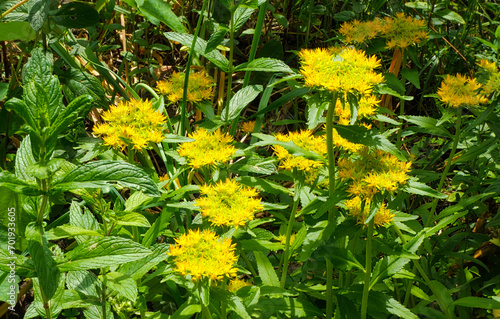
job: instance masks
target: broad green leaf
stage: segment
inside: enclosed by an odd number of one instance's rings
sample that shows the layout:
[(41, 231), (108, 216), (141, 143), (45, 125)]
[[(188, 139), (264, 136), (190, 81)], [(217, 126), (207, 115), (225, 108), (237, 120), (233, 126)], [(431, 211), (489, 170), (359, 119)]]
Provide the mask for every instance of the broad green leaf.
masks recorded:
[(11, 267), (13, 261), (15, 265), (16, 275), (20, 276), (29, 277), (35, 277), (36, 275), (35, 271), (35, 267), (32, 259), (21, 255), (12, 254), (13, 250), (0, 249), (0, 270), (6, 273), (10, 273)]
[(30, 136), (28, 135), (23, 139), (19, 148), (16, 153), (15, 166), (15, 173), (18, 178), (24, 181), (29, 182), (36, 182), (36, 179), (31, 175), (27, 173), (28, 168), (35, 164), (36, 161), (33, 155)]
[(264, 285), (270, 286), (279, 287), (279, 281), (275, 271), (272, 265), (266, 256), (262, 252), (258, 251), (254, 251), (254, 254), (256, 261), (258, 269), (259, 275)]
[(373, 269), (372, 273), (372, 277), (370, 281), (370, 290), (377, 283), (398, 273), (410, 260), (410, 259), (397, 256), (386, 256), (377, 262)]
[(110, 236), (91, 241), (86, 242), (78, 246), (73, 250), (66, 254), (65, 258), (58, 266), (61, 271), (70, 271), (100, 268), (117, 265), (141, 259), (151, 254), (150, 250), (135, 242), (129, 239), (118, 237), (114, 237)]
[(75, 168), (71, 171), (59, 181), (53, 184), (53, 188), (59, 191), (64, 191), (81, 188), (96, 188), (105, 187), (108, 183), (112, 183), (116, 182), (126, 187), (142, 191), (144, 193), (153, 196), (158, 196), (159, 192), (157, 187), (153, 180), (140, 168), (134, 165), (125, 162), (102, 160), (104, 161), (94, 161)]
[[(59, 77), (65, 94), (67, 99), (71, 101), (75, 99), (79, 96), (86, 95), (92, 96), (93, 100), (96, 105), (108, 106), (106, 101), (105, 94), (103, 87), (98, 78), (90, 74), (79, 69), (71, 68), (64, 72), (64, 75)], [(72, 57), (70, 56), (68, 59)]]
[(438, 120), (433, 118), (422, 116), (399, 116), (403, 119), (410, 123), (415, 124), (419, 127), (423, 129), (418, 132), (429, 134), (428, 133), (440, 136), (447, 137), (453, 137), (447, 130), (442, 127), (437, 125)]
[(400, 94), (404, 94), (405, 90), (405, 87), (403, 83), (399, 80), (397, 76), (392, 73), (384, 73), (385, 83), (390, 87), (395, 90)]
[(402, 100), (409, 101), (413, 100), (414, 97), (412, 96), (405, 96), (401, 95), (394, 90), (390, 88), (387, 84), (380, 84), (376, 86), (375, 85), (374, 91), (379, 94), (386, 94), (394, 96)]
[[(43, 300), (40, 289), (43, 287), (40, 282), (39, 278), (33, 278), (33, 285), (34, 299), (27, 310), (23, 318), (46, 318), (46, 311), (44, 305)], [(62, 307), (64, 295), (64, 288), (65, 276), (61, 276), (56, 281), (54, 277), (53, 280), (57, 286), (57, 290), (55, 294), (50, 297), (51, 314), (52, 318), (58, 318), (62, 310)]]
[(36, 121), (38, 116), (36, 111), (26, 105), (25, 101), (15, 98), (13, 98), (6, 101), (5, 106), (8, 110), (12, 110), (24, 120), (28, 126), (32, 128), (33, 131), (38, 131), (39, 129), (38, 121)]
[(136, 281), (132, 278), (128, 276), (118, 272), (110, 272), (105, 275), (106, 277), (106, 284), (109, 289), (113, 291), (113, 290), (120, 295), (125, 298), (133, 302), (135, 302), (137, 298), (138, 292)]
[(113, 220), (116, 224), (120, 225), (129, 226), (150, 227), (151, 226), (147, 218), (141, 214), (140, 213), (130, 212), (126, 212), (122, 213), (119, 213)]
[(17, 193), (21, 193), (25, 195), (32, 196), (39, 196), (42, 192), (36, 184), (32, 183), (25, 182), (21, 180), (11, 173), (7, 171), (0, 171), (0, 186), (3, 186)]
[[(229, 111), (228, 114), (226, 108), (222, 109), (221, 117), (222, 121), (226, 121), (226, 122), (234, 120), (238, 116), (239, 116), (243, 109), (258, 96), (263, 89), (261, 85), (250, 85), (240, 90), (235, 94), (232, 97), (229, 103)], [(226, 119), (226, 113), (229, 116)]]
[(292, 69), (286, 64), (282, 61), (277, 59), (271, 58), (259, 58), (249, 62), (247, 62), (239, 65), (234, 68), (234, 71), (252, 71), (271, 72), (278, 73), (276, 72), (289, 73), (294, 73)]
[(448, 9), (445, 9), (435, 12), (436, 16), (438, 16), (446, 20), (457, 23), (462, 24), (466, 24), (466, 23), (462, 16), (456, 12)]
[[(10, 21), (6, 22), (0, 23), (0, 41), (14, 41), (18, 40), (23, 41), (29, 41), (35, 39), (36, 33), (31, 26), (29, 22), (21, 21)], [(0, 93), (0, 100), (2, 100), (2, 96)]]
[(162, 244), (157, 244), (150, 248), (153, 253), (141, 259), (126, 263), (120, 266), (118, 271), (136, 280), (140, 279), (159, 263), (168, 258), (168, 245)]
[(500, 298), (493, 299), (468, 296), (470, 297), (464, 297), (456, 300), (451, 303), (455, 306), (461, 306), (474, 308), (491, 309), (500, 309)]
[(46, 79), (47, 82), (41, 84), (34, 80), (28, 82), (25, 86), (23, 93), (23, 99), (27, 106), (32, 109), (32, 111), (36, 116), (38, 124), (35, 128), (39, 128), (40, 132), (45, 127), (50, 126), (56, 119), (63, 109), (62, 101), (63, 97), (58, 79), (54, 76), (51, 76)]
[(159, 0), (146, 0), (148, 1), (143, 1), (143, 3), (139, 5), (139, 11), (151, 22), (156, 25), (158, 25), (158, 22), (154, 20), (158, 20), (165, 24), (173, 30), (180, 33), (186, 33), (187, 30), (180, 20), (171, 9), (171, 6), (166, 2)]
[(329, 245), (325, 245), (318, 248), (315, 252), (315, 258), (319, 257), (323, 257), (326, 259), (330, 259), (335, 269), (346, 270), (350, 270), (354, 268), (359, 270), (364, 271), (364, 267), (362, 265), (349, 250), (343, 249)]
[(52, 76), (53, 61), (54, 61), (53, 55), (49, 52), (44, 52), (42, 48), (37, 48), (31, 51), (31, 56), (23, 67), (22, 76), (23, 84), (27, 85), (30, 81), (34, 81), (41, 84), (45, 84), (49, 82), (49, 81)]
[(443, 199), (448, 197), (448, 196), (435, 190), (425, 184), (422, 183), (417, 181), (416, 178), (410, 178), (403, 187), (402, 190), (403, 190), (408, 193), (415, 194)]
[[(69, 224), (73, 226), (89, 230), (90, 231), (99, 231), (99, 225), (96, 219), (90, 211), (85, 207), (83, 209), (83, 213), (81, 208), (76, 201), (73, 201), (70, 206), (69, 212), (70, 214), (69, 218), (70, 218)], [(75, 237), (76, 241), (80, 244), (86, 241), (97, 239), (92, 237), (94, 235), (80, 235)]]
[(306, 158), (311, 159), (318, 161), (326, 161), (323, 157), (319, 155), (314, 152), (305, 150), (299, 147), (291, 141), (287, 142), (278, 141), (275, 137), (265, 134), (259, 133), (255, 133), (252, 135), (262, 140), (261, 142), (254, 143), (249, 149), (259, 146), (274, 145), (278, 145), (283, 147), (294, 156), (302, 156)]
[(256, 153), (250, 153), (244, 158), (230, 165), (229, 168), (230, 171), (236, 174), (241, 174), (241, 172), (248, 172), (257, 174), (262, 175), (271, 175), (277, 172), (276, 162), (276, 158), (266, 158), (258, 156)]
[(283, 314), (291, 318), (302, 318), (306, 317), (315, 318), (321, 318), (324, 314), (317, 307), (310, 303), (304, 300), (300, 300), (295, 298), (286, 297), (282, 298), (271, 298), (267, 299), (261, 298), (257, 307), (266, 318), (273, 318), (272, 314)]
[(242, 176), (238, 178), (239, 182), (247, 186), (253, 187), (261, 191), (266, 192), (272, 194), (293, 194), (292, 190), (288, 189), (277, 183), (273, 182), (269, 180), (256, 177), (248, 176)]
[(298, 89), (294, 89), (270, 104), (262, 108), (263, 109), (259, 108), (259, 111), (251, 116), (251, 118), (264, 114), (273, 110), (298, 97), (304, 95), (309, 92), (310, 88), (300, 88)]
[(149, 202), (154, 198), (145, 194), (141, 192), (135, 192), (126, 200), (125, 205), (125, 212), (131, 212), (140, 210), (141, 207)]
[(55, 13), (51, 15), (51, 19), (57, 24), (61, 25), (68, 28), (85, 28), (97, 24), (99, 20), (99, 15), (97, 11), (92, 7), (83, 3), (77, 2), (71, 2), (62, 5)]
[(247, 239), (245, 240), (239, 240), (239, 245), (241, 245), (241, 249), (245, 250), (246, 251), (276, 251), (284, 249), (284, 245), (278, 242), (271, 242), (267, 240), (251, 239)]
[(58, 135), (68, 129), (68, 128), (78, 117), (88, 113), (92, 105), (93, 99), (90, 95), (83, 95), (74, 99), (69, 105), (62, 109), (57, 117), (51, 126), (51, 129), (49, 134), (50, 138), (57, 138)]
[[(69, 271), (66, 276), (66, 282), (68, 289), (77, 293), (79, 299), (74, 300), (82, 302), (77, 308), (82, 308), (85, 318), (94, 319), (100, 319), (104, 317), (103, 312), (100, 292), (101, 292), (102, 283), (91, 271)], [(112, 318), (110, 303), (106, 303), (106, 317)], [(64, 297), (65, 304), (71, 302), (71, 295), (69, 296), (65, 294), (65, 299)]]
[(410, 8), (419, 9), (427, 11), (430, 10), (430, 6), (427, 2), (423, 1), (414, 1), (410, 2), (404, 3), (406, 4), (404, 5)]
[(416, 88), (420, 89), (419, 76), (418, 70), (415, 69), (403, 68), (401, 71), (402, 76), (415, 86)]
[(193, 299), (195, 298), (189, 298), (186, 302), (181, 305), (172, 316), (171, 318), (174, 319), (187, 319), (192, 318), (195, 313), (197, 313), (201, 312), (201, 305), (197, 303), (198, 302)]
[(405, 161), (406, 159), (400, 151), (383, 135), (379, 133), (374, 129), (369, 130), (364, 127), (360, 126), (354, 126), (334, 125), (334, 127), (341, 136), (351, 142), (365, 145), (374, 147), (389, 153), (395, 156), (399, 159)]
[(298, 257), (299, 261), (303, 262), (310, 258), (310, 257), (316, 250), (319, 246), (329, 239), (335, 229), (335, 226), (327, 221), (320, 221), (313, 226), (308, 228), (306, 237), (303, 244), (302, 249)]
[(38, 32), (43, 26), (48, 16), (49, 11), (50, 7), (51, 1), (41, 0), (33, 0), (32, 5), (29, 12), (28, 21), (33, 29), (34, 31)]
[[(219, 51), (215, 50), (205, 53), (207, 45), (206, 41), (200, 38), (198, 38), (195, 44), (194, 49), (195, 52), (204, 56), (210, 61), (220, 68), (224, 72), (228, 72), (229, 61)], [(190, 48), (192, 44), (193, 40), (193, 35), (174, 32), (167, 32), (163, 34), (170, 40), (178, 42), (185, 46)]]
[[(2, 101), (8, 93), (9, 83), (0, 83), (0, 101)], [(1, 27), (1, 22), (0, 25)], [(1, 35), (1, 30), (0, 33)]]
[(50, 250), (49, 249), (47, 240), (45, 236), (40, 235), (41, 229), (36, 229), (34, 225), (30, 224), (26, 231), (27, 237), (29, 241), (28, 246), (28, 250), (34, 265), (34, 267), (37, 273), (37, 277), (40, 282), (40, 286), (47, 298), (50, 299), (53, 297), (57, 290), (60, 277), (60, 272)]
[(93, 236), (102, 237), (103, 235), (96, 231), (83, 228), (76, 226), (66, 224), (53, 228), (46, 232), (45, 236), (46, 236), (47, 240), (55, 240), (63, 238), (74, 238), (77, 236)]
[(224, 39), (225, 35), (229, 32), (229, 30), (226, 26), (219, 25), (219, 29), (213, 33), (212, 34), (209, 39), (205, 50), (205, 54), (206, 54), (216, 49), (218, 45), (220, 45)]
[(235, 10), (234, 17), (234, 28), (235, 32), (238, 32), (241, 27), (246, 23), (251, 16), (255, 10), (252, 8), (250, 8), (242, 6), (237, 6), (239, 7)]
[(436, 301), (443, 312), (448, 312), (453, 313), (454, 311), (454, 307), (453, 300), (451, 296), (452, 294), (450, 290), (445, 287), (442, 283), (436, 280), (432, 280), (429, 282), (431, 290), (436, 293), (433, 296)]

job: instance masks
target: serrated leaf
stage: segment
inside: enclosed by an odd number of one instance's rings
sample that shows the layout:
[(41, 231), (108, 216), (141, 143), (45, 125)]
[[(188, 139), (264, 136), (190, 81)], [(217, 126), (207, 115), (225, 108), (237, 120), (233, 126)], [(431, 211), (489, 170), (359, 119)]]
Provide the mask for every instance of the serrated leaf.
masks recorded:
[[(207, 46), (207, 44), (205, 40), (198, 38), (195, 44), (194, 49), (195, 52), (204, 56), (210, 61), (220, 68), (224, 72), (228, 72), (229, 61), (220, 52), (215, 50), (205, 53)], [(187, 34), (183, 34), (175, 32), (167, 32), (163, 34), (170, 40), (178, 42), (185, 46), (190, 48), (192, 44), (193, 40), (193, 35)]]
[(126, 212), (118, 214), (117, 214), (116, 218), (113, 219), (116, 224), (121, 225), (128, 226), (149, 227), (151, 226), (147, 218), (141, 214), (133, 212)]
[(447, 137), (453, 137), (447, 130), (440, 126), (438, 126), (438, 120), (433, 118), (422, 116), (399, 116), (403, 119), (410, 123), (415, 124), (421, 128), (422, 128), (422, 133), (428, 133), (440, 136)]
[(150, 250), (135, 242), (129, 239), (110, 236), (91, 241), (85, 242), (78, 246), (73, 250), (67, 253), (63, 261), (58, 266), (61, 271), (67, 271), (84, 270), (100, 268), (117, 265), (141, 259), (152, 253)]
[(227, 34), (229, 30), (227, 27), (223, 26), (219, 26), (219, 30), (218, 30), (211, 35), (207, 43), (207, 46), (205, 50), (205, 54), (206, 54), (212, 51), (217, 48), (217, 46), (221, 44), (224, 39), (225, 35)]
[(83, 228), (77, 226), (69, 225), (61, 225), (50, 230), (45, 233), (47, 240), (55, 240), (63, 238), (73, 238), (77, 236), (93, 236), (102, 237), (103, 235), (96, 231)]
[(259, 58), (249, 62), (243, 63), (235, 67), (233, 71), (251, 71), (270, 72), (279, 73), (277, 72), (288, 73), (294, 73), (292, 69), (286, 64), (282, 61), (277, 59), (271, 58)]
[(126, 187), (142, 191), (144, 193), (153, 196), (159, 196), (159, 192), (157, 187), (153, 180), (140, 168), (129, 163), (124, 162), (103, 160), (104, 161), (94, 161), (78, 167), (74, 168), (59, 181), (53, 184), (53, 188), (59, 191), (64, 191), (82, 188), (99, 188), (104, 187), (110, 183), (118, 183)]
[(389, 153), (395, 156), (400, 160), (406, 161), (406, 159), (400, 151), (383, 135), (379, 133), (374, 129), (369, 130), (364, 127), (360, 126), (354, 126), (334, 125), (334, 127), (341, 136), (351, 142), (365, 145), (374, 147)]
[(180, 33), (186, 33), (187, 30), (175, 13), (171, 9), (170, 5), (166, 2), (159, 0), (148, 0), (143, 2), (139, 6), (139, 11), (151, 22), (156, 25), (158, 25), (158, 22), (154, 20), (160, 21), (165, 24), (173, 30)]
[[(69, 212), (70, 214), (70, 219), (69, 223), (74, 226), (88, 230), (95, 231), (99, 230), (99, 225), (96, 219), (90, 211), (86, 207), (82, 210), (79, 206), (76, 201), (73, 201), (70, 206)], [(86, 241), (96, 239), (91, 236), (83, 235), (81, 236), (75, 236), (76, 241), (80, 244)]]
[(138, 292), (136, 281), (128, 276), (118, 272), (111, 272), (106, 274), (106, 283), (109, 289), (113, 290), (120, 295), (125, 298), (133, 302), (135, 302), (137, 298)]
[(404, 185), (402, 189), (403, 190), (408, 193), (415, 194), (443, 199), (447, 197), (446, 195), (435, 190), (425, 184), (419, 182), (414, 178), (410, 178)]
[(85, 28), (97, 24), (99, 20), (99, 13), (92, 7), (83, 3), (75, 2), (71, 2), (62, 5), (52, 16), (51, 14), (51, 19), (57, 24), (61, 25), (68, 28)]
[(32, 183), (25, 182), (21, 180), (11, 173), (7, 171), (2, 171), (0, 174), (0, 186), (3, 186), (15, 192), (30, 196), (39, 196), (42, 192), (36, 184)]
[(332, 223), (328, 223), (328, 221), (320, 221), (313, 226), (308, 228), (306, 237), (303, 244), (302, 249), (297, 259), (302, 262), (306, 261), (316, 250), (319, 246), (329, 239), (333, 232), (335, 227)]
[(152, 250), (152, 254), (149, 255), (141, 259), (126, 263), (120, 266), (118, 271), (136, 280), (140, 279), (159, 263), (168, 258), (169, 255), (167, 254), (169, 245), (164, 244), (156, 244), (149, 249)]
[(370, 290), (377, 283), (398, 273), (411, 259), (406, 258), (402, 258), (398, 256), (387, 256), (377, 262), (373, 269), (371, 278), (370, 283)]
[(379, 94), (386, 94), (394, 96), (402, 100), (409, 101), (413, 100), (415, 98), (412, 96), (405, 96), (400, 94), (391, 88), (386, 84), (383, 83), (376, 86), (375, 85), (374, 91)]
[(221, 115), (221, 120), (226, 122), (234, 120), (238, 116), (239, 116), (243, 109), (258, 96), (263, 89), (261, 85), (250, 85), (245, 87), (234, 94), (231, 99), (229, 103), (229, 113), (226, 108), (223, 109)]
[(48, 16), (49, 11), (51, 2), (44, 0), (33, 0), (32, 5), (30, 9), (28, 17), (28, 21), (33, 29), (34, 31), (38, 32), (43, 26)]
[(256, 260), (259, 275), (264, 285), (270, 286), (279, 287), (279, 281), (275, 271), (272, 265), (269, 260), (262, 252), (258, 251), (254, 251), (254, 255)]

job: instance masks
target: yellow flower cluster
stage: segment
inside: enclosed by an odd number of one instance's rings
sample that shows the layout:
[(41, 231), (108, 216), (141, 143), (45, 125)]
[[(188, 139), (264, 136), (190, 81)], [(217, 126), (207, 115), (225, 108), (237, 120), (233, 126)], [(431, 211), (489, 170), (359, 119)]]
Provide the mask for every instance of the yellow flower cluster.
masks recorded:
[[(365, 224), (366, 218), (369, 216), (371, 204), (371, 199), (367, 199), (364, 204), (363, 211), (362, 210), (362, 201), (360, 197), (357, 196), (353, 198), (346, 201), (345, 204), (349, 211), (350, 215), (357, 219), (357, 224)], [(392, 220), (394, 216), (386, 206), (384, 202), (376, 213), (374, 217), (374, 224), (377, 226), (383, 226), (389, 224)]]
[(488, 78), (486, 82), (482, 86), (482, 91), (487, 95), (491, 94), (491, 93), (500, 91), (500, 72), (496, 63), (488, 61), (484, 59), (477, 64), (482, 68), (488, 73)]
[[(376, 108), (380, 101), (375, 96), (370, 94), (371, 95), (366, 95), (362, 96), (358, 102), (358, 118), (365, 118), (375, 115)], [(351, 111), (349, 105), (342, 105), (342, 102), (338, 99), (335, 108), (335, 115), (339, 117), (338, 123), (342, 125), (349, 125), (351, 116)]]
[[(203, 71), (201, 72), (194, 72), (189, 75), (187, 98), (187, 101), (195, 103), (204, 100), (210, 100), (213, 96), (213, 92), (214, 80)], [(157, 90), (161, 95), (165, 95), (170, 102), (176, 103), (183, 98), (183, 92), (185, 73), (174, 72), (168, 81), (159, 81), (157, 84)]]
[(202, 215), (208, 218), (213, 225), (218, 226), (224, 225), (237, 227), (245, 225), (247, 221), (253, 220), (255, 213), (263, 209), (260, 198), (258, 200), (258, 191), (254, 188), (246, 187), (233, 180), (228, 179), (224, 182), (220, 182), (214, 185), (205, 185), (200, 187), (202, 197), (196, 199), (196, 203), (201, 209)]
[(342, 179), (351, 179), (352, 182), (347, 191), (354, 196), (359, 196), (364, 199), (371, 199), (378, 192), (382, 192), (387, 191), (392, 193), (397, 190), (399, 186), (405, 184), (409, 177), (407, 174), (410, 170), (411, 162), (403, 162), (399, 160), (393, 155), (380, 150), (371, 151), (367, 146), (359, 152), (359, 157), (355, 159), (350, 158), (346, 158), (339, 160), (339, 174)]
[(311, 87), (318, 87), (327, 89), (331, 91), (339, 91), (366, 94), (371, 93), (374, 84), (383, 82), (383, 76), (373, 71), (376, 68), (380, 66), (380, 61), (375, 56), (367, 57), (364, 51), (348, 47), (334, 48), (325, 49), (321, 48), (311, 49), (304, 49), (300, 51), (299, 55), (302, 65), (301, 72), (305, 79), (305, 85)]
[(487, 103), (487, 99), (482, 93), (478, 92), (482, 85), (476, 81), (478, 80), (462, 75), (458, 74), (456, 76), (448, 75), (445, 78), (437, 92), (439, 99), (444, 103), (452, 107), (457, 108), (461, 106), (472, 106), (480, 104)]
[(428, 32), (424, 30), (425, 26), (425, 21), (415, 19), (402, 13), (397, 13), (395, 18), (387, 17), (383, 20), (374, 20), (362, 22), (355, 20), (351, 22), (345, 22), (338, 31), (345, 36), (345, 43), (365, 43), (366, 41), (379, 36), (387, 39), (386, 45), (390, 49), (397, 47), (403, 49), (428, 37)]
[(227, 162), (236, 151), (236, 148), (230, 144), (233, 140), (231, 136), (221, 133), (220, 130), (210, 133), (203, 129), (201, 129), (187, 135), (196, 141), (183, 143), (178, 150), (179, 155), (187, 158), (189, 165), (195, 168), (199, 168), (208, 165), (215, 165), (219, 163)]
[(237, 260), (234, 252), (236, 244), (232, 244), (230, 239), (221, 239), (213, 232), (206, 230), (202, 233), (198, 230), (189, 230), (188, 234), (184, 234), (175, 240), (176, 244), (170, 246), (169, 253), (174, 259), (176, 270), (185, 276), (190, 275), (192, 280), (196, 281), (203, 277), (218, 280), (224, 277), (236, 277), (237, 270), (234, 266)]
[(344, 150), (347, 151), (355, 153), (362, 149), (364, 145), (360, 144), (353, 143), (342, 137), (338, 134), (337, 130), (333, 129), (333, 134), (332, 134), (334, 146)]
[(246, 121), (248, 122), (243, 122), (242, 125), (241, 130), (244, 132), (248, 133), (252, 133), (254, 132), (255, 124), (257, 122), (253, 121)]
[(378, 36), (381, 28), (381, 21), (377, 19), (363, 22), (356, 19), (351, 22), (344, 22), (338, 32), (344, 36), (345, 36), (345, 43), (364, 43), (369, 40)]
[(231, 292), (235, 292), (240, 289), (247, 286), (251, 286), (251, 283), (250, 283), (243, 279), (235, 278), (233, 279), (231, 279), (227, 287), (227, 290)]
[(106, 122), (98, 124), (93, 128), (93, 133), (99, 136), (102, 136), (105, 144), (115, 147), (124, 148), (129, 145), (138, 150), (146, 148), (149, 142), (159, 143), (164, 139), (165, 135), (163, 134), (164, 126), (166, 120), (165, 116), (153, 108), (151, 101), (135, 100), (131, 100), (126, 102), (119, 102), (117, 106), (111, 106), (109, 110), (102, 113), (102, 117)]
[[(311, 159), (308, 159), (302, 156), (295, 156), (289, 153), (284, 147), (277, 145), (273, 146), (275, 154), (280, 161), (280, 167), (284, 169), (291, 170), (294, 168), (308, 173), (307, 178), (307, 182), (312, 182), (317, 177), (319, 173), (318, 169), (325, 164), (321, 161)], [(303, 130), (299, 132), (290, 132), (286, 135), (279, 133), (275, 136), (278, 141), (286, 142), (291, 141), (299, 147), (305, 150), (314, 152), (319, 155), (326, 156), (327, 152), (326, 142), (323, 136), (313, 136), (311, 130)]]

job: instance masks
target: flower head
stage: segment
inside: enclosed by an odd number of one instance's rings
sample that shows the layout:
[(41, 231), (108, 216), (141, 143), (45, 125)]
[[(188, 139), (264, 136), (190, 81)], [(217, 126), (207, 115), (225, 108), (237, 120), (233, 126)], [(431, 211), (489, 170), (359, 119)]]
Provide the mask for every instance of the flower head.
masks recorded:
[(407, 16), (403, 13), (398, 13), (395, 18), (386, 17), (381, 25), (380, 29), (381, 35), (387, 39), (387, 47), (390, 49), (397, 47), (403, 49), (415, 43), (419, 43), (423, 39), (427, 38), (428, 34), (424, 29), (426, 21), (414, 19), (413, 17)]
[(362, 22), (356, 19), (351, 22), (344, 22), (338, 32), (345, 36), (345, 43), (365, 43), (366, 41), (376, 37), (379, 34), (381, 27), (380, 19), (379, 21), (378, 19)]
[(201, 195), (206, 195), (196, 199), (196, 203), (201, 209), (202, 215), (208, 218), (213, 225), (218, 226), (224, 225), (237, 227), (245, 225), (246, 222), (253, 219), (255, 213), (263, 209), (260, 199), (257, 198), (259, 192), (254, 188), (246, 187), (233, 180), (228, 179), (224, 182), (220, 182), (214, 185), (205, 185), (200, 187), (201, 191)]
[(229, 144), (233, 141), (231, 136), (221, 133), (220, 130), (210, 133), (204, 129), (200, 129), (195, 132), (190, 134), (188, 136), (196, 141), (190, 142), (185, 142), (179, 147), (178, 152), (180, 156), (186, 157), (190, 165), (195, 168), (199, 168), (208, 165), (215, 165), (222, 162), (227, 162), (236, 151), (236, 148)]
[[(187, 98), (187, 102), (199, 102), (203, 100), (210, 100), (213, 96), (214, 80), (203, 71), (201, 72), (194, 72), (189, 75)], [(182, 99), (183, 93), (185, 73), (174, 72), (168, 81), (159, 81), (157, 84), (157, 90), (160, 94), (165, 95), (170, 102), (175, 103)]]
[[(353, 198), (346, 201), (345, 204), (349, 211), (350, 215), (357, 219), (358, 224), (365, 224), (366, 219), (369, 215), (371, 206), (371, 199), (367, 199), (362, 210), (362, 199), (357, 196)], [(386, 207), (384, 202), (376, 213), (374, 217), (374, 224), (377, 226), (383, 226), (389, 224), (392, 220), (395, 215)]]
[(487, 102), (487, 98), (477, 91), (481, 88), (481, 84), (474, 79), (463, 75), (457, 74), (456, 76), (448, 75), (445, 78), (437, 92), (439, 99), (444, 103), (452, 107), (458, 108), (463, 105), (466, 106), (472, 106), (485, 103)]
[(373, 71), (376, 68), (380, 66), (380, 60), (373, 56), (367, 57), (363, 51), (347, 47), (342, 48), (336, 48), (324, 49), (320, 48), (312, 49), (305, 49), (300, 51), (299, 55), (302, 65), (301, 72), (305, 79), (305, 86), (318, 87), (333, 91), (339, 91), (366, 94), (370, 93), (374, 84), (383, 82), (383, 76)]
[(244, 132), (248, 133), (252, 133), (254, 132), (255, 124), (257, 122), (253, 121), (246, 121), (248, 122), (243, 122), (241, 129)]
[(238, 258), (234, 255), (235, 245), (231, 243), (231, 239), (221, 239), (213, 232), (209, 231), (189, 230), (188, 234), (184, 234), (175, 240), (177, 244), (169, 246), (170, 256), (173, 256), (177, 271), (184, 275), (190, 275), (193, 280), (198, 280), (203, 277), (207, 277), (213, 280), (219, 280), (226, 276), (231, 277), (236, 276), (237, 270), (234, 266)]
[(233, 279), (231, 279), (227, 287), (227, 290), (231, 292), (235, 292), (240, 289), (247, 286), (251, 286), (251, 283), (243, 279), (235, 278)]
[(477, 64), (487, 72), (487, 78), (486, 82), (482, 86), (482, 91), (487, 95), (491, 94), (491, 93), (500, 91), (500, 72), (496, 63), (488, 61), (484, 59)]
[(103, 137), (105, 144), (115, 147), (123, 148), (130, 144), (135, 149), (142, 149), (146, 148), (149, 142), (159, 143), (163, 140), (165, 135), (163, 134), (164, 124), (166, 120), (164, 115), (153, 109), (151, 101), (135, 100), (131, 100), (126, 102), (120, 101), (117, 106), (112, 106), (101, 115), (105, 122), (97, 125), (93, 130), (93, 133)]
[[(358, 104), (358, 118), (365, 118), (373, 116), (375, 114), (376, 108), (380, 101), (375, 96), (370, 94), (371, 95), (364, 95), (359, 99)], [(343, 105), (341, 101), (338, 99), (335, 108), (335, 113), (339, 118), (338, 123), (342, 125), (349, 125), (351, 117), (351, 111), (349, 105)]]

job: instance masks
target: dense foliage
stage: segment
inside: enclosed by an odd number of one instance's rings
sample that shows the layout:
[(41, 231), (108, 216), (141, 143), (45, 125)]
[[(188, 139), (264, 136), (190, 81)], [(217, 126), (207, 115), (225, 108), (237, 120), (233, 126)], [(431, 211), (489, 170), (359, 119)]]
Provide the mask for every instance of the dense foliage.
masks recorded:
[(13, 318), (411, 318), (500, 318), (499, 202), (500, 198), (500, 116), (499, 99), (500, 5), (495, 1), (406, 1), (134, 0), (57, 1), (53, 0), (0, 0), (0, 282), (1, 314)]

